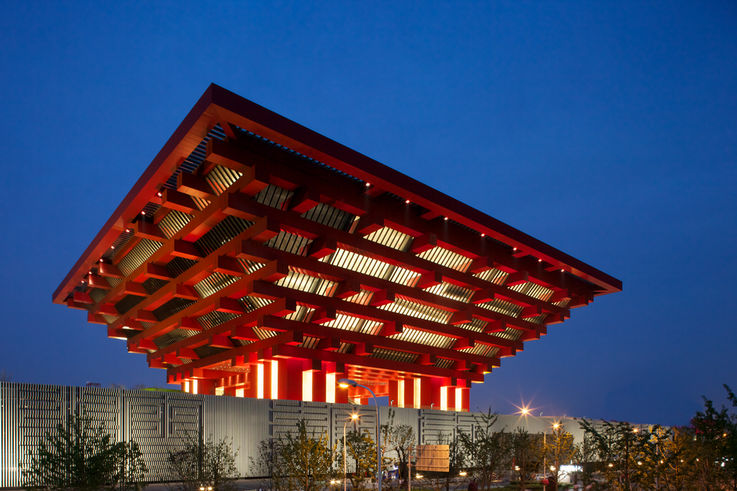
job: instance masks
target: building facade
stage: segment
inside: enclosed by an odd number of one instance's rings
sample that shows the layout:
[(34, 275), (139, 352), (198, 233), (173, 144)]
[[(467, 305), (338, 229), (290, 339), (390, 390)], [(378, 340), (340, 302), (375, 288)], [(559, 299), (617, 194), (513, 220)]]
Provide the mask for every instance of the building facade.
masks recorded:
[(102, 325), (110, 338), (122, 340), (129, 352), (145, 355), (150, 366), (166, 370), (167, 383), (178, 384), (185, 392), (262, 399), (366, 404), (370, 393), (361, 387), (338, 390), (336, 380), (353, 379), (401, 408), (469, 411), (469, 387), (523, 349), (524, 342), (541, 338), (551, 325), (563, 322), (574, 308), (589, 304), (596, 296), (621, 290), (621, 281), (444, 194), (213, 84), (196, 104), (52, 295), (55, 302), (87, 311), (88, 321)]

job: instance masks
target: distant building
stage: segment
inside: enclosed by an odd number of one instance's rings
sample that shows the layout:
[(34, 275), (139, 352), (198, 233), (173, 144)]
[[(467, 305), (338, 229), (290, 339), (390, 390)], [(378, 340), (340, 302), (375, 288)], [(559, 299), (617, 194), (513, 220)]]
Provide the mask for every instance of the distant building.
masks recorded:
[[(88, 321), (106, 326), (108, 337), (125, 340), (130, 352), (146, 354), (150, 366), (167, 370), (167, 381), (192, 394), (221, 394), (253, 398), (365, 403), (369, 394), (359, 387), (338, 391), (335, 380), (345, 377), (366, 385), (398, 407), (468, 411), (470, 383), (479, 382), (505, 357), (515, 355), (527, 342), (547, 333), (547, 325), (563, 322), (574, 308), (589, 304), (595, 296), (621, 290), (621, 281), (440, 192), (213, 84), (208, 88), (52, 295), (54, 302), (88, 311)], [(449, 179), (473, 179), (453, 169), (449, 169)]]

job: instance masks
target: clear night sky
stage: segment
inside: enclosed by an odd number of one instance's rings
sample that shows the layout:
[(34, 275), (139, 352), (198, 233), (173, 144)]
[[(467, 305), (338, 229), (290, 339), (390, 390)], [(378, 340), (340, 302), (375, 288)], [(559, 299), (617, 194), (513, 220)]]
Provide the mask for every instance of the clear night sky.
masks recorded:
[(164, 371), (147, 368), (143, 355), (127, 354), (123, 341), (107, 340), (103, 326), (87, 324), (85, 313), (50, 303), (55, 288), (210, 82), (216, 83), (449, 194), (624, 281), (624, 292), (599, 298), (510, 359), (471, 392), (471, 407), (511, 412), (522, 399), (545, 413), (674, 424), (687, 422), (706, 394), (721, 400), (723, 382), (737, 388), (737, 5), (733, 2), (562, 2), (519, 3), (341, 2), (316, 8), (280, 1), (267, 10), (257, 2), (143, 2), (113, 6), (113, 2), (19, 2), (4, 2), (0, 25), (0, 127), (3, 137), (0, 222), (1, 327), (0, 366), (16, 381), (78, 385), (87, 382), (164, 385)]

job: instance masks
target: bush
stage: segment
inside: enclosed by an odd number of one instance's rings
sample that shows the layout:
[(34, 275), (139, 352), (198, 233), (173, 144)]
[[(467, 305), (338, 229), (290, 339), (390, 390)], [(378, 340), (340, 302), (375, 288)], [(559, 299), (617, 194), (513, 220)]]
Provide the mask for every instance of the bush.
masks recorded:
[(214, 441), (210, 439), (203, 441), (198, 438), (188, 437), (183, 447), (169, 452), (168, 459), (170, 469), (177, 479), (182, 482), (182, 489), (186, 491), (197, 491), (202, 486), (211, 487), (215, 490), (231, 489), (232, 480), (237, 477), (237, 468), (235, 464), (235, 459), (238, 452), (233, 450), (231, 441), (225, 440)]
[(142, 481), (147, 470), (136, 442), (115, 442), (112, 436), (105, 431), (102, 424), (94, 428), (90, 417), (73, 414), (67, 418), (66, 424), (59, 424), (54, 431), (45, 432), (36, 451), (30, 453), (31, 463), (22, 469), (23, 480), (25, 487), (40, 488), (53, 488), (97, 489), (107, 486), (137, 486)]

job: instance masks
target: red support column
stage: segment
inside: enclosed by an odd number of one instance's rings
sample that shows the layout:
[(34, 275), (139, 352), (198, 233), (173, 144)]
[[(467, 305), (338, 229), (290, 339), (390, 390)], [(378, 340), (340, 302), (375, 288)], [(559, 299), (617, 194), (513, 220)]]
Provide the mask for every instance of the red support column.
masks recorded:
[(257, 375), (257, 368), (256, 364), (250, 364), (248, 370), (246, 377), (247, 382), (246, 383), (245, 393), (244, 396), (248, 398), (257, 398), (257, 382), (258, 384)]
[(201, 379), (196, 381), (196, 394), (210, 395), (214, 395), (215, 391), (216, 381), (214, 380), (205, 380)]
[(311, 370), (312, 374), (312, 402), (325, 402), (326, 392), (326, 372), (322, 370)]
[(446, 385), (442, 388), (446, 391), (446, 401), (447, 405), (445, 409), (449, 411), (455, 411), (456, 407), (455, 401), (456, 391), (456, 387), (451, 385)]
[(440, 409), (440, 390), (443, 378), (438, 377), (423, 377), (421, 380), (421, 401), (420, 406), (424, 409)]
[(399, 401), (400, 403), (399, 389), (400, 383), (396, 380), (390, 380), (388, 383), (389, 391), (388, 389), (389, 404), (396, 407), (400, 407)]
[(415, 378), (405, 378), (404, 381), (404, 408), (415, 408)]
[(304, 366), (304, 360), (295, 358), (279, 359), (278, 382), (279, 399), (296, 400), (302, 400), (302, 373)]

